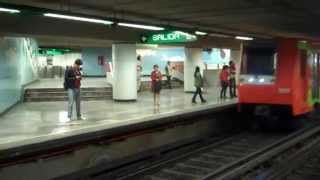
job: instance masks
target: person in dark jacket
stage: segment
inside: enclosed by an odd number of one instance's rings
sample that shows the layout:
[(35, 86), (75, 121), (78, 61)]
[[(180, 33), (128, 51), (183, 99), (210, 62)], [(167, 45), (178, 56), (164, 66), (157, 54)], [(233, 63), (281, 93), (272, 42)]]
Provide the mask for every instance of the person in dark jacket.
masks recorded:
[(76, 106), (76, 112), (77, 118), (78, 120), (82, 120), (83, 118), (81, 115), (80, 100), (80, 89), (82, 76), (80, 71), (80, 67), (82, 64), (82, 60), (78, 59), (76, 59), (72, 67), (68, 67), (66, 71), (65, 72), (65, 89), (67, 89), (68, 93), (68, 117), (71, 121), (73, 113), (73, 106), (74, 102)]
[(200, 98), (202, 103), (204, 103), (207, 101), (203, 98), (202, 94), (202, 90), (201, 89), (203, 86), (203, 79), (200, 72), (200, 67), (198, 66), (196, 66), (194, 74), (194, 86), (196, 87), (196, 91), (195, 91), (192, 99), (192, 103), (196, 103), (196, 98), (199, 93)]
[(170, 61), (168, 61), (166, 66), (165, 69), (166, 76), (167, 80), (166, 79), (166, 84), (170, 90), (172, 88), (171, 83), (172, 69), (171, 68)]
[(229, 87), (230, 97), (232, 98), (237, 97), (236, 92), (236, 66), (234, 62), (232, 61), (230, 61), (229, 64)]

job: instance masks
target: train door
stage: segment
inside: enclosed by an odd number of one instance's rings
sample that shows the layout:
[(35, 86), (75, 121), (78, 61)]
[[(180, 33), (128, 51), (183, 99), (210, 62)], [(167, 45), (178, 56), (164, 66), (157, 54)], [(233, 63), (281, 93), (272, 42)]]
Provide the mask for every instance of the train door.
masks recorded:
[(320, 54), (318, 53), (314, 53), (313, 59), (312, 62), (312, 95), (313, 103), (320, 103)]

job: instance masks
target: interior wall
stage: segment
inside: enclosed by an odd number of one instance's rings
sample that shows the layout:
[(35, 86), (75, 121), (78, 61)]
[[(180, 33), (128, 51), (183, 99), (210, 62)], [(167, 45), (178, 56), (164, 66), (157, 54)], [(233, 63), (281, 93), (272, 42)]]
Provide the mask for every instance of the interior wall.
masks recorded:
[(99, 59), (103, 59), (106, 62), (112, 62), (112, 48), (83, 48), (82, 51), (83, 68), (83, 72), (84, 76), (105, 76), (106, 74), (105, 64), (99, 64)]
[(78, 59), (82, 59), (82, 54), (80, 53), (69, 53), (61, 55), (56, 55), (52, 57), (53, 62), (52, 65), (53, 66), (60, 66), (64, 67), (68, 66), (72, 66), (75, 60)]
[(38, 78), (37, 53), (37, 44), (34, 40), (26, 38), (18, 38), (4, 37), (0, 37), (0, 113), (2, 113), (13, 105), (20, 101), (21, 98), (23, 85), (32, 82)]

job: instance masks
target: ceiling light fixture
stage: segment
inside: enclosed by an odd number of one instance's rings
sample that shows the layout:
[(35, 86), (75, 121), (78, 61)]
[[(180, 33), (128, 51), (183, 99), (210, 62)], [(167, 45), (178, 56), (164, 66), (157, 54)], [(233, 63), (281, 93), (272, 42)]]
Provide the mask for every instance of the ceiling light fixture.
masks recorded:
[(80, 21), (87, 22), (102, 24), (108, 25), (113, 24), (113, 23), (114, 22), (100, 19), (89, 18), (74, 16), (58, 14), (50, 13), (45, 13), (44, 16), (49, 17), (64, 19)]
[(195, 31), (196, 36), (197, 35), (199, 35), (203, 36), (208, 34), (209, 33), (199, 31)]
[(215, 33), (211, 33), (207, 35), (210, 35), (208, 36), (216, 37), (225, 38), (229, 38), (233, 36), (223, 34)]
[(255, 38), (250, 37), (240, 36), (236, 36), (235, 39), (241, 40), (245, 40), (250, 41), (248, 40), (252, 40)]
[(20, 10), (13, 9), (3, 8), (0, 7), (0, 12), (4, 12), (13, 13), (20, 13)]
[(158, 31), (166, 29), (162, 27), (161, 27), (146, 25), (137, 24), (125, 23), (121, 23), (121, 22), (117, 24), (120, 26), (129, 27), (141, 29), (151, 30)]

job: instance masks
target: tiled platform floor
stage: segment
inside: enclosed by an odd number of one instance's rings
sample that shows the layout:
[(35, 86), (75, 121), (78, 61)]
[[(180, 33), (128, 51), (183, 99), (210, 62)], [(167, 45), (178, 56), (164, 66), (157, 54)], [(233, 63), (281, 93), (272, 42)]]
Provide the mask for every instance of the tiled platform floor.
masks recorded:
[(146, 121), (157, 120), (158, 117), (172, 116), (183, 113), (208, 108), (213, 108), (219, 106), (236, 103), (236, 99), (220, 101), (217, 97), (217, 91), (209, 90), (204, 95), (208, 102), (204, 104), (192, 104), (191, 101), (192, 94), (184, 93), (183, 89), (163, 90), (161, 93), (161, 106), (157, 107), (153, 105), (153, 98), (151, 93), (147, 91), (140, 94), (137, 102), (114, 102), (113, 100), (101, 101), (82, 101), (82, 115), (87, 119), (79, 121), (77, 120), (67, 121), (67, 102), (43, 102), (19, 104), (7, 113), (0, 117), (0, 150), (6, 149), (23, 145), (36, 143), (58, 138), (62, 138), (68, 136), (105, 129)]

